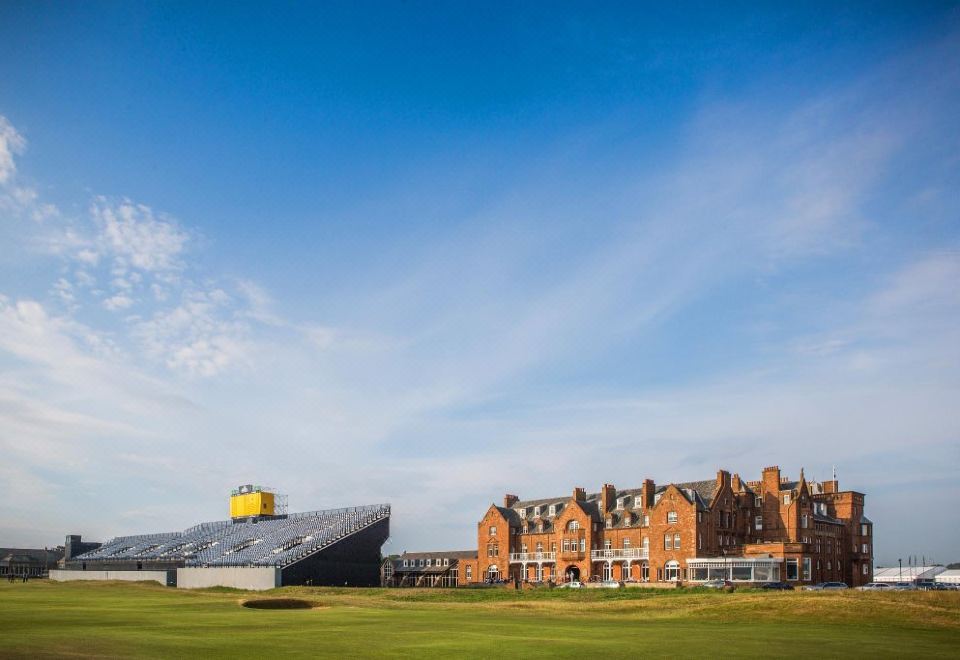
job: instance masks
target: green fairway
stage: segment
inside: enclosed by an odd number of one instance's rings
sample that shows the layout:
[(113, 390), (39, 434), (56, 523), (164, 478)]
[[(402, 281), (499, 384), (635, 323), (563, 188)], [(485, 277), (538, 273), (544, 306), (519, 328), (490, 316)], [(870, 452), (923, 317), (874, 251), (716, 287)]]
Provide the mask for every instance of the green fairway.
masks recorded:
[[(540, 591), (474, 590), (411, 590), (288, 588), (258, 593), (223, 590), (184, 591), (147, 584), (29, 582), (0, 585), (0, 656), (261, 657), (283, 655), (354, 657), (385, 656), (564, 657), (805, 657), (957, 657), (960, 646), (960, 593), (799, 593), (722, 592), (629, 590)], [(309, 600), (314, 609), (249, 609), (240, 605), (247, 599), (282, 598)]]

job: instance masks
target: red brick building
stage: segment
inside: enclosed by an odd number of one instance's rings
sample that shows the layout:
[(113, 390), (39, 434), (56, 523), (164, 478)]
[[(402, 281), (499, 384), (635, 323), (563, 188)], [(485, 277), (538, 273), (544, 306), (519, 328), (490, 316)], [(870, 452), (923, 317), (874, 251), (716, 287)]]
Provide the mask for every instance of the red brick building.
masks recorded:
[(836, 479), (822, 482), (806, 481), (802, 469), (798, 481), (781, 476), (779, 467), (768, 467), (759, 481), (746, 481), (721, 469), (712, 480), (660, 485), (647, 478), (639, 488), (621, 490), (608, 483), (597, 494), (587, 494), (583, 488), (574, 488), (571, 496), (526, 500), (506, 494), (502, 506), (491, 505), (478, 524), (478, 559), (459, 561), (459, 583), (504, 579), (563, 582), (570, 580), (608, 579), (643, 582), (697, 582), (718, 577), (744, 583), (785, 581), (800, 584), (842, 580), (852, 587), (872, 581), (872, 524), (864, 515), (864, 493), (840, 490)]

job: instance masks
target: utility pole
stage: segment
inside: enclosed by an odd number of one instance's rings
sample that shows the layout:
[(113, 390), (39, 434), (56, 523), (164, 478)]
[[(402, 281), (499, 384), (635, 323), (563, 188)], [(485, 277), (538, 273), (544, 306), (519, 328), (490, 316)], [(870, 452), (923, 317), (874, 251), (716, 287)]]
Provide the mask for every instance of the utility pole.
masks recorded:
[(899, 578), (898, 582), (902, 582), (902, 558), (898, 558), (899, 568)]

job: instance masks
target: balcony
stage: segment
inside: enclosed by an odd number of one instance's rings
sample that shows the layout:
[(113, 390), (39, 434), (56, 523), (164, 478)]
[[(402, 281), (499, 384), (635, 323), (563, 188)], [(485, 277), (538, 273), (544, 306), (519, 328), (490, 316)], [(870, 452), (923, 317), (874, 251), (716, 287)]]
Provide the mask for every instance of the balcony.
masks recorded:
[(612, 560), (619, 560), (648, 559), (648, 549), (640, 547), (640, 548), (611, 549), (591, 550), (591, 560), (595, 561)]
[(526, 553), (510, 553), (510, 563), (537, 562), (555, 562), (556, 558), (556, 552), (528, 552)]

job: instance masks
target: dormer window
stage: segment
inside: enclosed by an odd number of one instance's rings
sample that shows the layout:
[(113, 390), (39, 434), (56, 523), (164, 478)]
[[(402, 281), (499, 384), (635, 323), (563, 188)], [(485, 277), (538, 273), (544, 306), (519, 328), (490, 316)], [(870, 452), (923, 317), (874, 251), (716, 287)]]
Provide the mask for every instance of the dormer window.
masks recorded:
[(524, 524), (522, 527), (522, 532), (523, 534), (527, 534), (528, 532), (528, 525)]
[(542, 533), (544, 529), (543, 523), (541, 522), (542, 523), (538, 523), (537, 528), (538, 533)]
[(630, 526), (632, 521), (632, 516), (630, 513), (626, 513), (623, 518), (623, 522), (625, 526)]
[(755, 507), (759, 508), (762, 507), (762, 497), (760, 496), (755, 496)]
[(536, 506), (534, 509), (534, 515), (535, 517), (539, 517), (541, 514), (541, 508), (540, 506)]
[(426, 560), (426, 567), (430, 567), (431, 565), (431, 561), (433, 561), (429, 558), (427, 559)]
[(662, 494), (663, 493), (659, 493), (654, 496), (654, 505), (655, 505), (660, 501)]
[(617, 503), (616, 508), (620, 510), (624, 508), (626, 501), (627, 497), (622, 497), (617, 500)]
[(606, 527), (610, 529), (613, 525), (613, 520), (612, 516), (606, 518)]
[(551, 504), (550, 506), (549, 504), (549, 515), (552, 516), (556, 515), (556, 506), (555, 504)]

